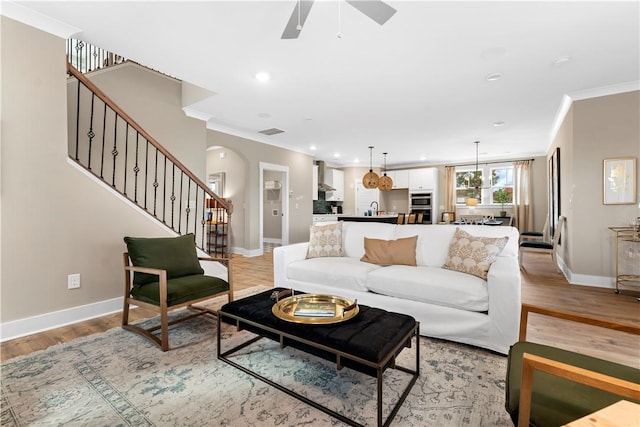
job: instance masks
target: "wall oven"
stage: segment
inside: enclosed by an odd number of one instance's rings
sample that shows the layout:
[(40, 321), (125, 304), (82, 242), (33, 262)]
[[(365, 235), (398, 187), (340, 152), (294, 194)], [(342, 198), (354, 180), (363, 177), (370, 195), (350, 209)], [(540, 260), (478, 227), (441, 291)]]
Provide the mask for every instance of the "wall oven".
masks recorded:
[(410, 192), (410, 214), (423, 214), (423, 223), (432, 223), (432, 202), (433, 196), (432, 192), (426, 192), (423, 191), (419, 192)]

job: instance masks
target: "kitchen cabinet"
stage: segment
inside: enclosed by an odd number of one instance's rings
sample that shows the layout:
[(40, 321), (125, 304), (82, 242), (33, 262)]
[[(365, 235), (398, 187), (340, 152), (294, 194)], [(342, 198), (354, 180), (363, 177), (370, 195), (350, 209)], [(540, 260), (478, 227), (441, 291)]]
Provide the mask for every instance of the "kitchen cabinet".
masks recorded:
[(317, 201), (319, 197), (318, 192), (318, 165), (313, 165), (312, 174), (312, 199)]
[(409, 188), (409, 170), (395, 170), (393, 171), (387, 171), (387, 175), (393, 179), (392, 189), (404, 189)]
[(344, 173), (342, 170), (334, 169), (327, 169), (325, 172), (325, 179), (326, 183), (335, 189), (335, 191), (326, 191), (326, 201), (344, 201)]
[(437, 190), (436, 184), (437, 185), (436, 179), (437, 179), (437, 168), (422, 168), (418, 169), (409, 169), (409, 190)]

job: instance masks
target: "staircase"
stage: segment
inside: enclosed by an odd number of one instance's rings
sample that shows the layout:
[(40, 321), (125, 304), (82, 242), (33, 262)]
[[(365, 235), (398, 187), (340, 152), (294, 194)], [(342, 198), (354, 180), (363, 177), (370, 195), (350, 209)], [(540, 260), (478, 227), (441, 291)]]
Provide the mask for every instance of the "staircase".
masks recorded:
[[(215, 193), (147, 132), (74, 66), (68, 62), (67, 67), (69, 75), (77, 80), (74, 96), (69, 98), (70, 110), (76, 116), (69, 118), (70, 127), (69, 134), (69, 157), (105, 184), (168, 228), (181, 235), (193, 233), (198, 247), (213, 256), (226, 258), (230, 257), (230, 223), (232, 211), (232, 204)], [(87, 60), (81, 61), (86, 71), (122, 62), (110, 53), (90, 55), (103, 58), (93, 62), (93, 66), (86, 66)], [(73, 60), (74, 55), (68, 54), (69, 60)], [(71, 42), (67, 49), (74, 48)]]

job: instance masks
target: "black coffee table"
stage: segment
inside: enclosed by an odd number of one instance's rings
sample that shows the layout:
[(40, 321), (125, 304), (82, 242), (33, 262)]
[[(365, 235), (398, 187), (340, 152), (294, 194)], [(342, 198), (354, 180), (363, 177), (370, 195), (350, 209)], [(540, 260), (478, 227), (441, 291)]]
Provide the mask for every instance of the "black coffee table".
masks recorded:
[[(356, 316), (343, 323), (316, 325), (288, 322), (277, 317), (271, 312), (275, 301), (271, 296), (275, 293), (286, 289), (276, 288), (269, 291), (228, 303), (218, 310), (217, 354), (219, 359), (336, 418), (350, 425), (361, 426), (357, 422), (260, 375), (227, 357), (264, 337), (280, 342), (281, 347), (289, 346), (336, 363), (337, 369), (347, 367), (377, 378), (377, 426), (388, 426), (397, 413), (419, 375), (419, 322), (410, 316), (361, 305)], [(382, 398), (383, 373), (388, 368), (393, 368), (411, 375), (410, 380), (403, 393), (383, 423)], [(221, 330), (222, 322), (235, 324), (238, 330), (245, 329), (257, 335), (253, 338), (226, 351), (222, 351), (221, 342)], [(404, 348), (415, 345), (415, 370), (396, 365), (396, 357)], [(415, 344), (411, 343), (415, 336)], [(295, 291), (296, 295), (303, 293)]]

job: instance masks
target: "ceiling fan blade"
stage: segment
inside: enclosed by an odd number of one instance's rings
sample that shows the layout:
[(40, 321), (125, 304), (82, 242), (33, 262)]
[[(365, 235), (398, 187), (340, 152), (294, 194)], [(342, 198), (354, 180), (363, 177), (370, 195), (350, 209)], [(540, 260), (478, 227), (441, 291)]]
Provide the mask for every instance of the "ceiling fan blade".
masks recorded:
[[(301, 29), (304, 25), (314, 1), (315, 0), (300, 0), (296, 1), (296, 5), (284, 30), (280, 39), (295, 39), (299, 36)], [(298, 25), (300, 25), (300, 30), (298, 29)]]
[(346, 0), (346, 2), (382, 26), (385, 23), (396, 13), (397, 10), (380, 0)]

